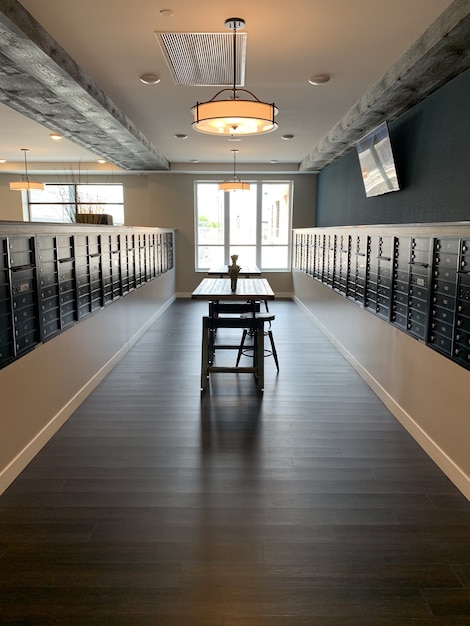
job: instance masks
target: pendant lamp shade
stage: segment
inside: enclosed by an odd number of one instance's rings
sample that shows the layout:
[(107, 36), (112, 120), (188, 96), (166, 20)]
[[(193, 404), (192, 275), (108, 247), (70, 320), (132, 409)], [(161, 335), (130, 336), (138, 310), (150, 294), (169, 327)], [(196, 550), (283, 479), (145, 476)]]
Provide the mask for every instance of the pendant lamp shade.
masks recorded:
[(40, 190), (44, 190), (45, 186), (43, 183), (36, 181), (28, 175), (27, 162), (27, 153), (30, 149), (22, 148), (24, 154), (25, 170), (25, 174), (20, 176), (21, 177), (17, 180), (9, 183), (10, 190), (21, 191)]
[(22, 176), (21, 180), (10, 182), (9, 185), (10, 190), (22, 191), (37, 190), (44, 190), (46, 184), (34, 181), (30, 179), (26, 179), (26, 176)]
[(236, 44), (236, 31), (246, 25), (242, 18), (230, 18), (225, 21), (225, 27), (233, 30), (233, 84), (231, 89), (224, 89), (218, 92), (210, 101), (199, 103), (192, 107), (193, 117), (192, 127), (198, 132), (221, 136), (250, 136), (269, 133), (277, 129), (278, 125), (274, 119), (278, 112), (277, 107), (273, 104), (262, 102), (251, 92), (245, 89), (237, 89), (236, 82), (237, 53)]
[(222, 190), (226, 192), (239, 190), (243, 191), (250, 190), (250, 184), (239, 180), (237, 181), (228, 181), (219, 183), (219, 190)]
[[(193, 108), (194, 115), (193, 128), (198, 131), (203, 133), (222, 136), (249, 136), (268, 133), (278, 128), (278, 124), (273, 120), (278, 111), (274, 104), (269, 104), (255, 100), (239, 100), (233, 99), (213, 100), (203, 103), (197, 103)], [(237, 96), (240, 92), (251, 93), (245, 90), (235, 90)], [(215, 97), (223, 93), (219, 92)]]

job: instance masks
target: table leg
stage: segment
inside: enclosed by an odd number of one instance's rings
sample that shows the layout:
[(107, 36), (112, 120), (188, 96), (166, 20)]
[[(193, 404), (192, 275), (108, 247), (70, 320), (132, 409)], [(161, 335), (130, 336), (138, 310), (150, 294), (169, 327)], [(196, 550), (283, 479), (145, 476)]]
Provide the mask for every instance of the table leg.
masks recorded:
[(257, 368), (258, 375), (257, 382), (258, 390), (263, 392), (264, 388), (264, 324), (262, 320), (258, 320), (258, 323), (256, 327), (255, 346), (256, 363), (255, 367)]
[(210, 332), (207, 318), (203, 317), (202, 340), (201, 372), (201, 390), (204, 391), (207, 389), (209, 375), (208, 371), (209, 361), (209, 352)]

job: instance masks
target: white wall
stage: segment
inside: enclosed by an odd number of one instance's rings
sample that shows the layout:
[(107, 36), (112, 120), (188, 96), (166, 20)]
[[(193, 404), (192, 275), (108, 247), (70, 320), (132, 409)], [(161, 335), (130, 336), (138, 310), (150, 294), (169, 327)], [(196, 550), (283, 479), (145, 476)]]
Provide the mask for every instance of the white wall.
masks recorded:
[(9, 188), (9, 182), (16, 179), (18, 177), (12, 175), (0, 174), (0, 221), (23, 221), (22, 196), (21, 192), (15, 191), (11, 191)]

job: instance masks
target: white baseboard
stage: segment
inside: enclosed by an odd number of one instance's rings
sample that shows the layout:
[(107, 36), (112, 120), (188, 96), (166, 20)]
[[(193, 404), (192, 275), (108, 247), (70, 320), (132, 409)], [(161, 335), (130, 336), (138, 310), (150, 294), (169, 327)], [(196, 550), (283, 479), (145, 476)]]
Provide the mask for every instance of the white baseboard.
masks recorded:
[(463, 494), (470, 501), (470, 478), (441, 448), (416, 422), (380, 384), (369, 371), (365, 369), (359, 361), (340, 343), (336, 339), (307, 306), (306, 306), (296, 296), (292, 296), (296, 303), (303, 309), (325, 336), (345, 358), (397, 419), (438, 466)]

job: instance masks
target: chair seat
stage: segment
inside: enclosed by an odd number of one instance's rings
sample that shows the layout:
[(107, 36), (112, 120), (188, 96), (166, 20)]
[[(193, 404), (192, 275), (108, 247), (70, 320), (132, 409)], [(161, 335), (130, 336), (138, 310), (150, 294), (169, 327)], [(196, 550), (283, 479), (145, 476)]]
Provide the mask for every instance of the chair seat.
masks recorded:
[[(275, 315), (271, 313), (267, 312), (256, 312), (255, 314), (255, 318), (266, 322), (270, 322), (275, 320)], [(242, 319), (248, 319), (253, 317), (253, 313), (244, 313), (240, 315), (241, 320)]]
[[(253, 319), (263, 322), (269, 322), (269, 330), (264, 330), (264, 334), (268, 336), (271, 344), (271, 350), (265, 350), (265, 356), (273, 356), (274, 358), (277, 370), (279, 371), (279, 365), (277, 353), (271, 328), (271, 322), (275, 320), (275, 315), (269, 312), (248, 312), (240, 315), (240, 320), (246, 320)], [(248, 356), (248, 353), (253, 349), (252, 346), (245, 346), (245, 342), (248, 335), (252, 336), (252, 331), (249, 329), (244, 329), (238, 353), (236, 364), (238, 366), (242, 355)]]

